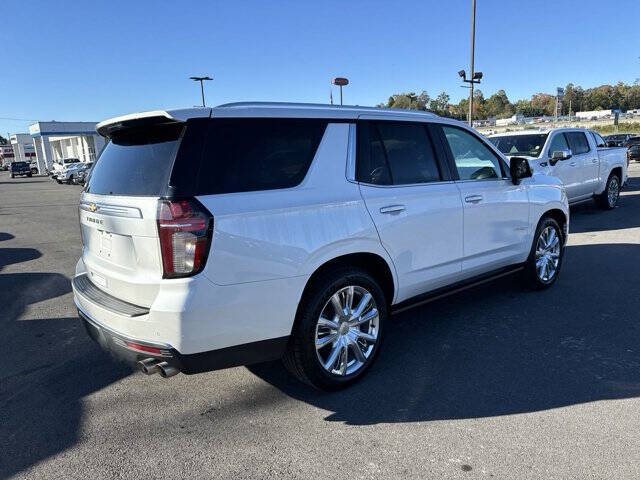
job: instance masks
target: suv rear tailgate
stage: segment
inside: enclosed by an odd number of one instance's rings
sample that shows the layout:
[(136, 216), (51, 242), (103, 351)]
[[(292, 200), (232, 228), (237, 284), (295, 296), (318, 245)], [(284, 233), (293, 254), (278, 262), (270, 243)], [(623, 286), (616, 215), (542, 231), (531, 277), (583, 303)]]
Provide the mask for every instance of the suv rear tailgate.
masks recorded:
[(149, 307), (157, 295), (162, 274), (162, 266), (156, 222), (157, 197), (140, 197), (99, 195), (83, 193), (79, 212), (83, 245), (82, 258), (91, 281), (101, 289), (117, 298), (142, 306)]

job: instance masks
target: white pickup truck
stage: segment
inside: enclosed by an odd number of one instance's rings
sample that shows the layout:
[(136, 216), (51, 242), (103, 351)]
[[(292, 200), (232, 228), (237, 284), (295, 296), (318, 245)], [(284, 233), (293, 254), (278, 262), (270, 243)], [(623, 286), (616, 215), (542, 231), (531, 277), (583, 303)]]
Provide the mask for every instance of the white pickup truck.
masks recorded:
[(526, 130), (493, 135), (488, 138), (496, 147), (508, 157), (526, 157), (533, 171), (555, 176), (561, 180), (565, 186), (569, 202), (573, 204), (594, 198), (602, 208), (611, 209), (616, 206), (621, 188), (627, 181), (627, 156), (624, 148), (607, 148), (603, 139), (597, 132), (578, 128), (555, 128), (541, 131)]

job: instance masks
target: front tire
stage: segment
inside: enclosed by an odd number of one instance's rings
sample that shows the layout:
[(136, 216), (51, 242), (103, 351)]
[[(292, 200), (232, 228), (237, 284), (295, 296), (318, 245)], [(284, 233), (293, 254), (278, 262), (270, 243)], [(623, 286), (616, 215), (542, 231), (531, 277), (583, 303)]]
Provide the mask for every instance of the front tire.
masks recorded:
[(366, 271), (355, 268), (341, 268), (327, 272), (314, 281), (301, 301), (290, 341), (283, 361), (288, 370), (302, 381), (319, 389), (331, 391), (341, 389), (351, 385), (363, 377), (375, 360), (381, 344), (384, 324), (388, 314), (386, 297), (378, 284)]
[(548, 288), (556, 282), (561, 268), (564, 255), (564, 240), (562, 231), (556, 220), (550, 217), (544, 217), (538, 224), (529, 256), (525, 265), (524, 276), (525, 281), (528, 287), (534, 289), (539, 290)]
[(596, 198), (598, 204), (602, 209), (609, 210), (614, 209), (616, 206), (619, 198), (620, 188), (620, 179), (616, 173), (612, 173), (609, 177), (604, 191)]

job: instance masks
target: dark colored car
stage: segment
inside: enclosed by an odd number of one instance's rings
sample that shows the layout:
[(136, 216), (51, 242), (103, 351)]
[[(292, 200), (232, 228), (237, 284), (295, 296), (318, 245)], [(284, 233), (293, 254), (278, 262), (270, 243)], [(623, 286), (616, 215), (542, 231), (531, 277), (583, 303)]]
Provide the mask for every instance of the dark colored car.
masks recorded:
[(623, 147), (626, 143), (633, 135), (631, 134), (613, 134), (604, 137), (605, 142), (607, 147)]
[(633, 160), (634, 161), (640, 161), (640, 136), (638, 137), (634, 137), (629, 140), (626, 145), (627, 147), (627, 157), (629, 161)]
[(15, 178), (15, 176), (20, 175), (26, 175), (27, 177), (31, 177), (32, 173), (30, 168), (29, 163), (22, 161), (12, 162), (9, 169), (11, 174), (11, 178)]

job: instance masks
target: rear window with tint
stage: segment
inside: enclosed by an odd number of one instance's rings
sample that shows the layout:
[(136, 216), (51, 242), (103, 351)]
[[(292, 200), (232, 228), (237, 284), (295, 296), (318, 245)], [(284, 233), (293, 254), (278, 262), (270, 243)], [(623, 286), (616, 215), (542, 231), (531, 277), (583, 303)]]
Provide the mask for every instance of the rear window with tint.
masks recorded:
[(295, 187), (302, 182), (314, 157), (327, 125), (327, 120), (303, 119), (252, 119), (214, 119), (210, 121), (204, 152), (202, 157), (196, 190), (199, 195), (279, 189)]
[(113, 136), (94, 165), (87, 191), (94, 194), (115, 195), (152, 196), (161, 195), (166, 191), (169, 178), (184, 126), (181, 122), (147, 127), (132, 128)]

